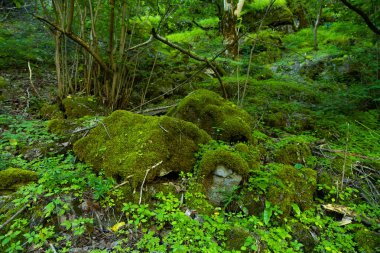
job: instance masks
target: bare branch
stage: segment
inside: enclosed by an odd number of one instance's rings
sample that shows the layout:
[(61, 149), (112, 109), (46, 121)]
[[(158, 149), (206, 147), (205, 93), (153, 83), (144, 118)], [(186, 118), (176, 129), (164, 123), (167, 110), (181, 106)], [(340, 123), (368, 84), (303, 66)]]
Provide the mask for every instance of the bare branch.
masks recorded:
[(346, 0), (340, 0), (343, 4), (353, 11), (355, 12), (362, 17), (362, 18), (367, 25), (375, 34), (380, 35), (380, 31), (376, 26), (370, 19), (366, 13), (362, 10), (356, 6), (355, 6), (348, 1)]
[(81, 46), (90, 54), (91, 54), (101, 67), (104, 70), (108, 73), (112, 73), (113, 72), (106, 64), (102, 59), (91, 47), (88, 43), (87, 43), (81, 38), (71, 32), (65, 31), (65, 30), (54, 23), (40, 16), (34, 16), (38, 19), (47, 24), (51, 27), (62, 33)]
[(212, 69), (217, 77), (223, 92), (224, 97), (227, 99), (228, 97), (226, 90), (222, 81), (219, 73), (216, 67), (206, 58), (201, 57), (171, 42), (165, 38), (157, 34), (154, 28), (152, 30), (152, 36), (156, 39), (169, 46), (194, 59), (205, 63)]

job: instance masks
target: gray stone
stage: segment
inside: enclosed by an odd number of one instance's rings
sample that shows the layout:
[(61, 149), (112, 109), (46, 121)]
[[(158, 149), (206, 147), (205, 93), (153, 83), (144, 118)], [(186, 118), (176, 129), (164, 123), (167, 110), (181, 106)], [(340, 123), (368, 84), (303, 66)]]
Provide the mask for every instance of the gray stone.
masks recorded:
[(230, 169), (229, 169), (222, 165), (218, 165), (215, 171), (214, 170), (214, 175), (225, 178), (232, 174), (234, 172)]

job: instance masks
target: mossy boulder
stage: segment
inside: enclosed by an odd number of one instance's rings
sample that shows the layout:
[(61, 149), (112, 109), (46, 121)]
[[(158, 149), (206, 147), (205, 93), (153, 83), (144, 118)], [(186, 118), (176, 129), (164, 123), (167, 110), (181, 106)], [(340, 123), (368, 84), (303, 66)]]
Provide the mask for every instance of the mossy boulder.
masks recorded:
[(259, 169), (261, 161), (260, 154), (260, 148), (255, 146), (243, 143), (239, 143), (234, 146), (234, 149), (239, 153), (241, 157), (243, 157), (246, 162), (247, 162), (250, 169), (251, 170), (255, 170)]
[(355, 233), (355, 235), (354, 239), (357, 243), (359, 247), (360, 251), (360, 252), (371, 253), (379, 252), (380, 250), (380, 233), (372, 231), (370, 231), (366, 229), (361, 229)]
[(221, 148), (207, 151), (203, 156), (199, 164), (198, 171), (198, 176), (201, 178), (206, 190), (206, 194), (210, 202), (211, 203), (218, 206), (224, 203), (234, 192), (241, 183), (247, 179), (249, 171), (249, 166), (246, 160), (237, 153), (232, 151)]
[(60, 141), (64, 148), (70, 148), (73, 143), (84, 136), (91, 129), (98, 125), (101, 125), (101, 121), (100, 121), (102, 117), (87, 116), (77, 119), (55, 119), (49, 120), (47, 126), (49, 132), (54, 134), (60, 137)]
[(17, 168), (8, 168), (8, 169), (0, 171), (0, 193), (3, 191), (11, 191), (16, 190), (21, 186), (31, 182), (35, 182), (38, 180), (38, 176), (36, 172)]
[(193, 123), (211, 135), (213, 139), (222, 140), (228, 142), (243, 142), (251, 140), (252, 123), (252, 119), (249, 114), (234, 104), (224, 99), (219, 95), (211, 91), (200, 89), (190, 94), (181, 101), (178, 106), (169, 111), (168, 115), (188, 121)]
[(58, 104), (54, 104), (44, 103), (40, 110), (40, 116), (44, 119), (64, 119), (64, 114), (60, 109), (59, 105)]
[(292, 235), (294, 239), (301, 243), (302, 243), (303, 247), (302, 246), (303, 252), (313, 252), (314, 249), (318, 242), (313, 236), (310, 230), (312, 230), (310, 228), (303, 224), (298, 222), (294, 222), (291, 226)]
[(120, 110), (114, 112), (95, 128), (91, 130), (87, 136), (77, 141), (74, 145), (73, 149), (79, 159), (87, 162), (92, 165), (96, 171), (104, 170), (105, 175), (114, 177), (119, 183), (127, 179), (131, 182), (130, 186), (133, 190), (145, 180), (148, 183), (159, 177), (167, 175), (170, 173), (188, 172), (192, 170), (195, 162), (195, 158), (194, 154), (198, 149), (199, 144), (206, 143), (211, 139), (209, 135), (192, 123), (177, 119), (165, 116), (161, 117), (144, 116), (125, 111)]
[(94, 116), (105, 115), (107, 114), (107, 110), (102, 106), (100, 101), (94, 97), (90, 96), (68, 96), (62, 100), (62, 103), (64, 108), (65, 114), (68, 119), (72, 119), (79, 118), (86, 116)]
[(298, 205), (302, 210), (310, 209), (313, 205), (313, 196), (316, 191), (317, 181), (317, 172), (314, 170), (306, 168), (300, 169), (298, 170), (291, 166), (287, 165), (277, 164), (272, 168), (276, 168), (272, 171), (274, 178), (273, 184), (270, 185), (266, 194), (266, 199), (274, 205), (278, 205), (283, 212), (283, 217), (289, 216), (291, 212), (291, 204), (294, 203)]
[(304, 164), (306, 163), (306, 159), (311, 156), (311, 152), (310, 148), (307, 144), (303, 143), (292, 143), (280, 148), (276, 153), (275, 158), (276, 162), (292, 165), (299, 163), (300, 164)]
[(277, 205), (282, 212), (281, 218), (288, 217), (291, 213), (292, 209), (291, 205), (295, 202), (303, 211), (312, 208), (313, 204), (313, 197), (316, 190), (317, 180), (316, 182), (317, 173), (316, 171), (308, 168), (297, 169), (289, 165), (271, 163), (262, 168), (262, 171), (253, 173), (249, 180), (248, 184), (243, 191), (241, 200), (243, 205), (247, 208), (249, 212), (255, 215), (259, 215), (265, 208), (265, 201), (269, 201), (273, 206)]
[(250, 10), (243, 15), (243, 19), (245, 20), (246, 24), (250, 31), (255, 30), (258, 28), (257, 22), (260, 22), (260, 20), (263, 20), (263, 26), (276, 27), (287, 25), (293, 26), (293, 14), (289, 8), (284, 4), (279, 3), (274, 6), (270, 11), (270, 15), (266, 15), (266, 5), (262, 5), (261, 2), (252, 2), (247, 6)]
[(227, 231), (225, 235), (227, 239), (225, 243), (226, 243), (226, 249), (231, 250), (237, 250), (239, 253), (240, 251), (242, 246), (244, 246), (244, 244), (247, 238), (249, 237), (253, 237), (252, 233), (249, 231), (241, 227), (236, 227), (233, 227)]
[(314, 137), (300, 135), (298, 136), (287, 136), (281, 139), (276, 143), (274, 145), (274, 158), (275, 162), (286, 164), (290, 165), (301, 164), (309, 166), (314, 166), (315, 162), (313, 158), (310, 146), (312, 145), (312, 141), (315, 140)]

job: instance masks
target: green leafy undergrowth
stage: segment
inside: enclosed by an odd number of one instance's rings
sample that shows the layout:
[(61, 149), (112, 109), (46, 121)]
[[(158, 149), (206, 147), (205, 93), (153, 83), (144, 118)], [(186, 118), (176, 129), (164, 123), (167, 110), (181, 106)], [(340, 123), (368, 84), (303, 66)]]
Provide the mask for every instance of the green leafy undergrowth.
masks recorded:
[(21, 116), (16, 116), (1, 114), (0, 117), (0, 170), (3, 170), (9, 167), (13, 167), (26, 168), (26, 164), (23, 158), (30, 159), (53, 153), (56, 149), (54, 148), (59, 137), (47, 131), (47, 122), (39, 120), (29, 120)]
[[(117, 197), (110, 198), (113, 194), (120, 197), (120, 192), (113, 190), (114, 181), (103, 176), (94, 174), (88, 166), (75, 162), (75, 158), (71, 155), (65, 156), (61, 155), (28, 162), (28, 167), (38, 173), (39, 177), (38, 181), (23, 187), (4, 201), (0, 211), (0, 224), (10, 219), (10, 223), (3, 228), (3, 233), (0, 237), (0, 251), (6, 252), (28, 251), (45, 248), (49, 241), (54, 243), (61, 252), (66, 252), (69, 248), (74, 247), (84, 238), (93, 232), (95, 215), (92, 211), (104, 206), (104, 208), (114, 208)], [(14, 220), (9, 218), (21, 209), (21, 214)]]

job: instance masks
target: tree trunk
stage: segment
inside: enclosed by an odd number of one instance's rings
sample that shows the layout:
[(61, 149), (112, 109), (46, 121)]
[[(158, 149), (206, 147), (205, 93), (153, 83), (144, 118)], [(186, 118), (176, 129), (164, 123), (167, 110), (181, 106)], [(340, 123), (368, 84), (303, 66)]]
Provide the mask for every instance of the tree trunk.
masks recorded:
[(244, 3), (244, 0), (240, 0), (236, 8), (236, 10), (232, 0), (224, 0), (224, 9), (222, 21), (223, 44), (227, 48), (226, 53), (227, 57), (236, 58), (238, 54), (238, 38), (237, 21), (238, 15), (239, 15)]
[(318, 29), (320, 22), (322, 14), (323, 6), (324, 3), (323, 0), (321, 0), (318, 12), (313, 29), (314, 39), (314, 50), (317, 51), (318, 51), (318, 40), (317, 35)]

